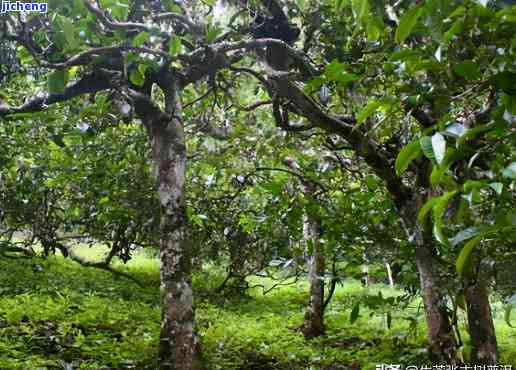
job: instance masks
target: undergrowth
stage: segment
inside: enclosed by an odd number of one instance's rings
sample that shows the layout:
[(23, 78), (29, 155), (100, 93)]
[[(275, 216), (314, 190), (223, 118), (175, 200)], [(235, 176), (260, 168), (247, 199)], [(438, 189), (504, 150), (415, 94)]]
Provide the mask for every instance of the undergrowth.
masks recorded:
[[(61, 257), (22, 259), (0, 259), (0, 369), (156, 369), (160, 314), (158, 261), (148, 256), (138, 253), (130, 263), (116, 267), (137, 276), (141, 286), (105, 271), (85, 268)], [(218, 268), (208, 267), (202, 272), (196, 273), (193, 283), (197, 294), (196, 315), (204, 356), (208, 369), (219, 370), (244, 369), (254, 370), (287, 369), (374, 369), (377, 364), (428, 364), (425, 347), (424, 316), (418, 300), (414, 300), (406, 308), (393, 310), (389, 307), (361, 308), (355, 322), (350, 322), (351, 311), (358, 301), (381, 294), (384, 298), (401, 294), (380, 284), (365, 288), (357, 281), (350, 279), (337, 289), (334, 297), (326, 312), (327, 333), (324, 337), (306, 342), (299, 330), (307, 301), (307, 284), (301, 283), (281, 287), (265, 295), (257, 288), (239, 297), (227, 297), (213, 292), (223, 277)], [(504, 323), (502, 305), (495, 303), (496, 326), (502, 359), (501, 363), (516, 366), (516, 331)], [(81, 254), (94, 259), (102, 253), (101, 249), (84, 247)], [(254, 278), (254, 282), (270, 287), (270, 280)]]

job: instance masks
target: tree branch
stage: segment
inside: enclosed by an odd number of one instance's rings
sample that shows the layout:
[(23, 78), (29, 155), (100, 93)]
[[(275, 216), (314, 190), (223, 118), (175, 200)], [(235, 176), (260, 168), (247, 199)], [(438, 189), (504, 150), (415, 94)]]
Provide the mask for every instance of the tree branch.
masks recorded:
[(376, 174), (386, 182), (387, 188), (392, 195), (396, 203), (400, 205), (407, 199), (410, 193), (406, 187), (396, 175), (393, 167), (394, 157), (383, 149), (376, 143), (367, 137), (367, 134), (349, 123), (344, 122), (337, 117), (331, 115), (326, 113), (294, 83), (284, 78), (282, 75), (273, 74), (268, 77), (273, 80), (275, 89), (280, 96), (292, 102), (312, 124), (328, 132), (337, 134), (349, 142), (357, 154), (364, 158), (366, 162), (374, 170)]
[(111, 80), (107, 74), (98, 72), (94, 72), (85, 76), (77, 82), (67, 86), (62, 94), (50, 94), (43, 97), (33, 99), (18, 107), (12, 107), (0, 101), (0, 118), (13, 114), (22, 113), (32, 113), (42, 111), (46, 109), (48, 105), (70, 100), (76, 97), (84, 94), (93, 93), (110, 88), (111, 86)]

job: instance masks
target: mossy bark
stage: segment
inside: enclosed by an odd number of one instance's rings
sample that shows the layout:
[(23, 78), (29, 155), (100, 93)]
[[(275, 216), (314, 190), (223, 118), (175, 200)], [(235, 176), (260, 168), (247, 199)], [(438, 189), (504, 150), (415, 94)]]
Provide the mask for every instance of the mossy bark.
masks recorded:
[(162, 302), (162, 311), (159, 358), (161, 370), (193, 370), (202, 369), (198, 338), (196, 333), (191, 278), (193, 247), (188, 232), (185, 193), (186, 157), (185, 137), (181, 120), (181, 105), (177, 88), (166, 92), (168, 115), (153, 118), (146, 125), (149, 131), (155, 167), (161, 214), (160, 233), (160, 271)]
[(489, 300), (488, 290), (484, 282), (480, 281), (476, 281), (469, 284), (470, 285), (466, 288), (465, 297), (467, 309), (468, 327), (472, 347), (471, 362), (476, 365), (497, 365), (498, 356), (496, 335)]
[(306, 215), (304, 221), (303, 229), (304, 233), (304, 237), (307, 244), (307, 256), (309, 271), (310, 296), (303, 327), (303, 333), (306, 339), (310, 339), (324, 334), (324, 284), (325, 260), (320, 241), (321, 235), (321, 222), (316, 216), (310, 215)]

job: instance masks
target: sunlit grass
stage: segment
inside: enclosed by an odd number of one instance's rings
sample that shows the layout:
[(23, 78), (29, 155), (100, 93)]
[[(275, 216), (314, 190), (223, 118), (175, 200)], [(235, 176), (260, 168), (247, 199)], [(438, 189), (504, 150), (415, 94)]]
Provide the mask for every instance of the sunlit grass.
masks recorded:
[[(0, 259), (0, 369), (62, 368), (64, 362), (86, 369), (117, 368), (155, 369), (159, 330), (160, 307), (159, 296), (159, 263), (149, 252), (137, 251), (129, 263), (115, 262), (115, 268), (131, 273), (143, 283), (141, 287), (129, 280), (98, 269), (86, 268), (59, 256), (46, 259)], [(248, 296), (229, 298), (213, 291), (221, 282), (220, 268), (209, 266), (194, 276), (194, 284), (197, 294), (197, 314), (198, 328), (208, 369), (323, 369), (334, 363), (371, 370), (378, 363), (421, 364), (426, 361), (424, 316), (419, 299), (414, 299), (405, 309), (382, 307), (372, 310), (362, 303), (357, 321), (350, 323), (350, 312), (357, 302), (381, 293), (384, 298), (402, 294), (379, 283), (365, 289), (357, 280), (349, 279), (340, 284), (326, 312), (327, 333), (325, 337), (306, 342), (299, 330), (304, 316), (308, 290), (306, 281), (284, 286), (263, 295), (260, 288), (251, 289)], [(497, 302), (493, 305), (502, 363), (516, 366), (516, 330), (509, 327), (503, 319), (503, 306)], [(83, 257), (99, 261), (106, 251), (105, 247), (81, 245), (76, 250)], [(251, 285), (260, 284), (268, 288), (274, 283), (265, 278), (251, 278)], [(387, 311), (391, 313), (392, 323), (388, 328)]]

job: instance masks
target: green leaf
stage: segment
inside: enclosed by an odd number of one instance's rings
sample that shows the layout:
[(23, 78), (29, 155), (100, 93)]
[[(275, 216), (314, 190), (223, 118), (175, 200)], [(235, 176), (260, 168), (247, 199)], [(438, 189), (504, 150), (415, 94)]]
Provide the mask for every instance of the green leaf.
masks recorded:
[(472, 260), (471, 258), (472, 252), (475, 246), (479, 244), (482, 239), (483, 235), (479, 235), (469, 241), (462, 249), (457, 259), (456, 264), (456, 269), (460, 277), (462, 278), (466, 276), (470, 273)]
[(448, 30), (444, 33), (443, 38), (445, 42), (449, 42), (455, 34), (459, 33), (463, 30), (464, 24), (464, 20), (462, 19), (457, 19)]
[(65, 69), (61, 70), (56, 70), (49, 75), (47, 79), (47, 86), (49, 94), (63, 94), (65, 90), (68, 77), (68, 70)]
[(432, 140), (429, 136), (424, 136), (419, 140), (420, 144), (422, 150), (424, 155), (429, 159), (433, 161), (435, 161), (436, 160), (435, 155), (433, 149)]
[(354, 306), (351, 312), (350, 317), (350, 322), (351, 324), (355, 322), (358, 318), (359, 316), (360, 306), (360, 302), (357, 302)]
[(492, 182), (494, 183), (490, 183), (489, 186), (490, 187), (499, 195), (501, 195), (503, 188), (503, 183), (497, 182)]
[(435, 157), (438, 164), (441, 164), (444, 158), (445, 153), (446, 149), (446, 142), (442, 134), (438, 133), (435, 133), (432, 137), (431, 139), (433, 151)]
[(131, 73), (129, 77), (130, 77), (130, 81), (135, 85), (137, 86), (141, 86), (144, 84), (145, 78), (143, 74), (137, 69), (133, 69)]
[(376, 111), (384, 102), (380, 100), (374, 98), (370, 100), (369, 100), (365, 107), (358, 113), (357, 118), (357, 123), (360, 124), (362, 123)]
[(411, 33), (418, 20), (422, 14), (423, 9), (421, 6), (417, 6), (406, 12), (401, 18), (399, 25), (396, 31), (395, 37), (395, 41), (399, 44), (403, 43), (403, 42)]
[(149, 38), (150, 37), (150, 33), (145, 31), (142, 31), (135, 36), (132, 42), (132, 45), (136, 47), (143, 45)]
[(512, 310), (514, 306), (511, 304), (509, 305), (507, 305), (504, 310), (504, 319), (507, 324), (509, 327), (514, 328), (511, 323), (510, 320)]
[(490, 83), (494, 85), (509, 95), (516, 95), (516, 72), (507, 71), (503, 71), (496, 74), (490, 78)]
[(59, 19), (62, 30), (67, 43), (68, 43), (71, 48), (75, 48), (77, 46), (77, 42), (75, 36), (75, 29), (73, 24), (69, 18), (63, 16), (59, 16)]
[(181, 40), (179, 37), (175, 36), (173, 37), (172, 37), (169, 43), (169, 54), (172, 55), (176, 55), (182, 52), (182, 45)]
[(449, 241), (447, 237), (444, 234), (442, 230), (442, 221), (439, 219), (434, 222), (433, 229), (433, 234), (436, 240), (440, 243), (444, 245), (449, 245)]
[(467, 80), (470, 81), (479, 79), (481, 75), (478, 67), (477, 63), (476, 63), (472, 61), (464, 61), (466, 62), (459, 63), (455, 65), (454, 64), (453, 70), (458, 74), (463, 77)]
[(396, 159), (395, 168), (397, 176), (401, 176), (407, 169), (411, 162), (419, 156), (421, 152), (421, 147), (418, 139), (409, 143), (402, 148), (399, 153)]
[(438, 200), (438, 197), (435, 197), (428, 200), (427, 201), (420, 210), (417, 217), (419, 223), (422, 224), (424, 223), (426, 216), (430, 210), (434, 207)]
[(352, 3), (352, 9), (354, 14), (356, 18), (359, 22), (363, 22), (366, 21), (370, 14), (369, 13), (369, 9), (370, 9), (368, 0), (353, 0)]
[(442, 218), (449, 202), (451, 198), (453, 198), (458, 191), (455, 190), (447, 192), (440, 196), (436, 198), (436, 202), (433, 204), (432, 211), (433, 220), (434, 224), (433, 229), (433, 234), (437, 241), (444, 245), (449, 245), (448, 238), (444, 234), (442, 230)]
[(435, 205), (432, 210), (433, 214), (434, 222), (441, 219), (447, 207), (449, 202), (458, 192), (457, 190), (453, 190), (455, 191), (450, 191), (445, 193), (437, 198), (437, 201)]
[(206, 37), (207, 42), (210, 43), (214, 42), (219, 35), (223, 32), (223, 28), (222, 27), (214, 26), (216, 27), (212, 27), (207, 30)]
[(452, 238), (450, 240), (452, 246), (455, 246), (466, 240), (470, 239), (475, 236), (479, 234), (482, 229), (481, 228), (476, 226), (466, 228), (458, 233)]
[(172, 0), (163, 0), (162, 2), (164, 5), (167, 11), (177, 13), (181, 13), (182, 11), (181, 7), (178, 5)]
[(516, 162), (513, 162), (507, 166), (502, 172), (502, 175), (507, 178), (516, 179)]
[(337, 82), (344, 85), (360, 78), (356, 74), (350, 73), (345, 70), (345, 65), (335, 60), (334, 60), (326, 66), (323, 75), (327, 82), (332, 81)]
[(385, 29), (385, 26), (381, 17), (375, 16), (370, 18), (369, 17), (367, 24), (367, 35), (370, 40), (378, 40), (382, 35)]

